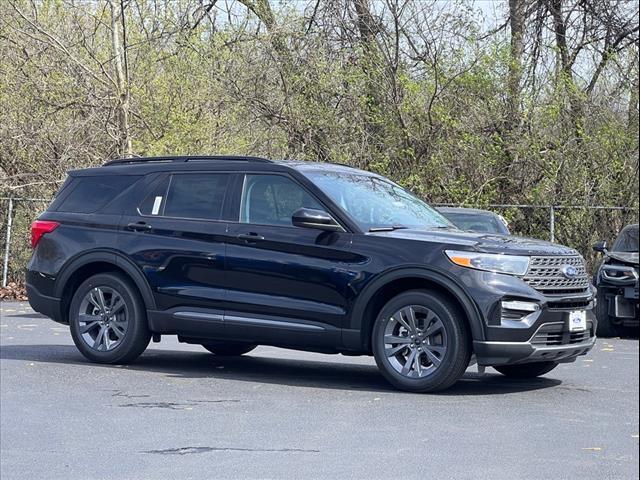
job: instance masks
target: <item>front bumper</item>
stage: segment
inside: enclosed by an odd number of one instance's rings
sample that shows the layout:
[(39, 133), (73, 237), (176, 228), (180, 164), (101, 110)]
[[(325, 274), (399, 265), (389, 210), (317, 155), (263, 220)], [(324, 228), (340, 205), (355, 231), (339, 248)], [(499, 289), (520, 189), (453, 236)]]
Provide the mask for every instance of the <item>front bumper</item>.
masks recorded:
[[(596, 341), (594, 323), (588, 323), (588, 330), (581, 334), (567, 332), (563, 323), (547, 323), (541, 325), (531, 339), (525, 342), (483, 341), (474, 341), (473, 344), (478, 364), (484, 366), (496, 366), (547, 361), (566, 362), (573, 362), (578, 356), (587, 354), (594, 346)], [(552, 329), (558, 327), (557, 331)]]
[(609, 284), (602, 283), (598, 286), (600, 293), (601, 301), (606, 303), (605, 311), (607, 312), (610, 321), (614, 324), (629, 327), (637, 327), (640, 323), (638, 316), (638, 285), (624, 286), (612, 286)]
[[(484, 366), (494, 366), (548, 361), (565, 362), (574, 361), (576, 357), (585, 354), (594, 347), (597, 322), (595, 314), (596, 290), (591, 286), (583, 291), (570, 291), (564, 294), (556, 293), (546, 295), (542, 292), (532, 288), (519, 278), (507, 275), (490, 274), (485, 272), (475, 273), (467, 269), (463, 273), (467, 287), (483, 315), (485, 321), (483, 338), (474, 337), (473, 342), (474, 353), (478, 364)], [(586, 315), (587, 330), (581, 334), (569, 332), (569, 316), (572, 311), (584, 311)]]

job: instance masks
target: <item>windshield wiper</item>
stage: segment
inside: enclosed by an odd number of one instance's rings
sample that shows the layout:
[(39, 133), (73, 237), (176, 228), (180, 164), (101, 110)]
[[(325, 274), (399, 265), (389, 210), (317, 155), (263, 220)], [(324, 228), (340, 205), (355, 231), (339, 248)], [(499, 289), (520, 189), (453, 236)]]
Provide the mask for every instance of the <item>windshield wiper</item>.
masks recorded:
[(374, 227), (369, 229), (369, 232), (373, 233), (376, 232), (384, 232), (397, 230), (404, 229), (408, 229), (409, 227), (402, 225), (392, 225), (394, 226)]

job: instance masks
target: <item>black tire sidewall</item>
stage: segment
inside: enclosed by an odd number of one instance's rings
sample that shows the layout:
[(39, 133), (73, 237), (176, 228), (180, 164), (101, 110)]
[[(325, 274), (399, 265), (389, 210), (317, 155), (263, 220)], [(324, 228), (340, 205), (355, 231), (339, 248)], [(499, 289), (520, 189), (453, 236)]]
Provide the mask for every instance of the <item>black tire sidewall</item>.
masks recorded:
[[(469, 364), (470, 352), (470, 338), (465, 320), (447, 298), (439, 294), (426, 291), (409, 291), (396, 296), (384, 306), (375, 322), (372, 334), (372, 348), (376, 362), (383, 376), (393, 385), (403, 390), (418, 392), (436, 391), (447, 388), (460, 378)], [(402, 308), (409, 305), (423, 305), (433, 311), (443, 323), (447, 336), (447, 353), (443, 362), (433, 374), (423, 378), (407, 378), (395, 370), (389, 363), (384, 352), (384, 329), (389, 317)]]
[[(150, 336), (144, 307), (137, 290), (126, 277), (115, 273), (105, 273), (95, 275), (86, 280), (76, 289), (69, 308), (69, 321), (72, 338), (79, 351), (89, 360), (101, 363), (125, 363), (132, 360), (141, 354), (149, 343)], [(110, 287), (118, 292), (121, 296), (129, 313), (127, 331), (123, 340), (117, 347), (110, 351), (102, 352), (94, 349), (87, 345), (79, 331), (78, 315), (81, 302), (90, 290), (101, 286)]]
[(611, 319), (608, 313), (608, 301), (603, 291), (599, 291), (597, 295), (596, 315), (597, 323), (597, 327), (596, 332), (597, 336), (604, 337), (604, 338), (617, 336), (617, 328), (612, 324)]
[(258, 346), (254, 344), (250, 344), (231, 342), (210, 341), (202, 344), (203, 347), (210, 352), (218, 356), (239, 356), (248, 353)]

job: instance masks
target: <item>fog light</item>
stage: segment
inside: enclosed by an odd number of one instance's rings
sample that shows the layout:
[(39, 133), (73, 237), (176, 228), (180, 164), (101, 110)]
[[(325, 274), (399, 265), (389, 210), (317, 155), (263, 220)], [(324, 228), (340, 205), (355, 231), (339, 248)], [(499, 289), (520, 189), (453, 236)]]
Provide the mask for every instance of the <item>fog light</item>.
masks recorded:
[(507, 300), (501, 302), (501, 325), (506, 326), (524, 328), (531, 326), (540, 315), (540, 307), (538, 303), (515, 300)]
[(534, 312), (540, 309), (540, 305), (534, 302), (516, 301), (502, 301), (501, 304), (503, 310), (513, 310), (523, 312)]

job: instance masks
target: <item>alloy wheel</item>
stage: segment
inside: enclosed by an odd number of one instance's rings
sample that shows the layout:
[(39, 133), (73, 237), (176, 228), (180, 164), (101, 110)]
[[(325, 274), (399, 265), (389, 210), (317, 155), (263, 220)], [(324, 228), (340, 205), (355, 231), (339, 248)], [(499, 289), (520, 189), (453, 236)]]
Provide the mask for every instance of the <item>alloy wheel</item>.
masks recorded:
[(91, 289), (85, 296), (80, 305), (78, 317), (79, 331), (84, 342), (93, 349), (104, 352), (117, 348), (125, 338), (129, 323), (129, 313), (125, 302), (120, 294), (115, 289), (105, 286), (99, 286)]
[(436, 313), (424, 306), (418, 305), (409, 305), (395, 312), (386, 322), (383, 341), (385, 355), (390, 365), (401, 375), (411, 378), (422, 378), (432, 375), (439, 367), (447, 353), (447, 333), (443, 323)]

